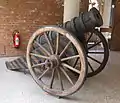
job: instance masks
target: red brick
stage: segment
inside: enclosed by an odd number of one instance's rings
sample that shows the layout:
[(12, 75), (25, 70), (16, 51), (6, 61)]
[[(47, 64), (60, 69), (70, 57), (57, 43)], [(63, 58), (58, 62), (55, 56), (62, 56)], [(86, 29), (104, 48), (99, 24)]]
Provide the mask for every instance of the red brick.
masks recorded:
[[(10, 56), (23, 55), (26, 53), (26, 49), (28, 41), (33, 32), (34, 32), (40, 27), (38, 26), (45, 25), (51, 25), (56, 24), (62, 22), (63, 9), (62, 5), (61, 0), (11, 0), (7, 2), (6, 1), (0, 2), (1, 3), (0, 14), (0, 55)], [(21, 44), (20, 49), (17, 49), (13, 48), (12, 32), (16, 29), (19, 30), (21, 35)]]

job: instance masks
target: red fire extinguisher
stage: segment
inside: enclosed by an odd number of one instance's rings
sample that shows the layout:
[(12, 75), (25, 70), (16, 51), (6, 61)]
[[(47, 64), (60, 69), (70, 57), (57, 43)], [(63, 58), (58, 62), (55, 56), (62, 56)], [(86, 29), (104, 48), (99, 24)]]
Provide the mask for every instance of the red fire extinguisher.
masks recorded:
[(18, 30), (15, 30), (13, 33), (13, 43), (15, 48), (19, 48), (20, 46), (20, 35)]

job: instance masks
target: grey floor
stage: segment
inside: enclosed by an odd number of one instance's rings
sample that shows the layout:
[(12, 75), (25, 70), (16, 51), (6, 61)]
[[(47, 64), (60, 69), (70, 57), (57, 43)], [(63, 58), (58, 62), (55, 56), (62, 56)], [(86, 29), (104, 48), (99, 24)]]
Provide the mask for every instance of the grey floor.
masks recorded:
[(29, 74), (25, 75), (22, 73), (10, 71), (6, 69), (5, 62), (7, 60), (11, 58), (1, 58), (0, 61), (0, 103), (69, 103), (67, 102), (72, 103), (120, 103), (120, 52), (111, 52), (110, 55), (109, 61), (106, 67), (103, 72), (102, 72), (98, 75), (89, 79), (87, 79), (83, 87), (76, 93), (71, 96), (68, 97), (63, 99), (59, 99), (48, 94), (41, 90), (33, 80)]

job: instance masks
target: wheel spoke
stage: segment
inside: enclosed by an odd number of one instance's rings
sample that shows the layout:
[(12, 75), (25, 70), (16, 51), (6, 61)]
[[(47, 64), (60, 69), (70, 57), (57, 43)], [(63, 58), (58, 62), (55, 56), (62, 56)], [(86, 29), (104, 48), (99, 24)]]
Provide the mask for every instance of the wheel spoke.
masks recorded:
[(61, 67), (60, 68), (60, 69), (66, 77), (71, 84), (74, 85), (74, 84), (69, 76), (65, 70)]
[(88, 47), (88, 49), (90, 49), (96, 46), (102, 42), (103, 41), (99, 41), (99, 42), (92, 45), (93, 46)]
[(61, 79), (60, 68), (59, 70), (57, 69), (58, 76), (60, 83), (62, 92), (64, 90), (63, 86), (62, 77)]
[(41, 55), (40, 54), (30, 53), (31, 56), (34, 56), (45, 59), (49, 59), (49, 57)]
[(48, 68), (37, 78), (40, 79), (48, 72), (50, 68)]
[(39, 67), (46, 64), (45, 61), (44, 63), (36, 64), (32, 66), (32, 68)]
[(94, 70), (90, 63), (89, 62), (88, 60), (88, 64), (90, 68), (92, 71), (93, 73), (94, 71)]
[(33, 64), (37, 64), (38, 63), (37, 58), (38, 57), (32, 56), (31, 57), (31, 61)]
[(103, 64), (101, 62), (88, 55), (87, 57), (96, 62), (100, 64)]
[(51, 39), (49, 39), (47, 34), (45, 34), (45, 37), (48, 43), (49, 47), (51, 51), (51, 54), (54, 54), (53, 46), (50, 40)]
[(54, 68), (52, 72), (52, 76), (50, 82), (50, 87), (52, 90), (54, 80), (56, 68)]
[(80, 74), (80, 71), (67, 64), (66, 63), (62, 63), (62, 66), (67, 68), (79, 74)]
[(59, 45), (60, 39), (60, 35), (61, 34), (57, 33), (56, 42), (56, 50), (55, 54), (57, 55), (59, 50)]
[(68, 42), (68, 43), (60, 54), (59, 56), (61, 57), (67, 49), (71, 43), (71, 41)]
[(73, 66), (74, 69), (77, 64), (79, 59), (79, 58), (77, 58)]
[(51, 36), (52, 36), (52, 31), (48, 31), (47, 33), (50, 40), (51, 42), (53, 40)]
[(51, 55), (42, 45), (35, 41), (36, 44), (40, 47), (44, 54), (50, 56)]
[(93, 34), (93, 32), (92, 32), (86, 42), (87, 44), (91, 38)]
[(88, 52), (88, 54), (104, 54), (104, 52)]
[(76, 56), (65, 57), (67, 58), (62, 58), (61, 61), (65, 61), (71, 59), (77, 58), (81, 56), (78, 55), (74, 55)]

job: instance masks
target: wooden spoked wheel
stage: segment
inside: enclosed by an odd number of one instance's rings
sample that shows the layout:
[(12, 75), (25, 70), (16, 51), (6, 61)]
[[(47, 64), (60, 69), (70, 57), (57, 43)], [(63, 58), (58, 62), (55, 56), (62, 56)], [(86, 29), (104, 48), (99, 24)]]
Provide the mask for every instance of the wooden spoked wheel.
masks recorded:
[(87, 39), (86, 38), (87, 47), (87, 51), (88, 67), (88, 72), (87, 77), (91, 77), (95, 75), (96, 75), (102, 71), (107, 63), (109, 56), (109, 50), (107, 42), (105, 38), (101, 32), (96, 29), (94, 30), (92, 31), (94, 32), (91, 32), (86, 35)]
[[(65, 30), (59, 27), (53, 26), (45, 26), (47, 27), (42, 27), (36, 31), (30, 39), (27, 48), (27, 52), (26, 57), (28, 66), (31, 74), (36, 83), (45, 91), (53, 95), (61, 97), (69, 95), (75, 93), (83, 84), (86, 76), (87, 66), (87, 61), (85, 51), (81, 44), (72, 34)], [(75, 58), (79, 58), (78, 67), (73, 67), (70, 62), (72, 60), (77, 59)], [(77, 50), (77, 54), (73, 53), (71, 53), (68, 55), (66, 54), (70, 51), (74, 51), (72, 47)], [(37, 57), (38, 62), (36, 64), (33, 60), (34, 57)], [(74, 75), (73, 71), (74, 72), (78, 74), (79, 75)], [(62, 43), (62, 47), (61, 45)]]

